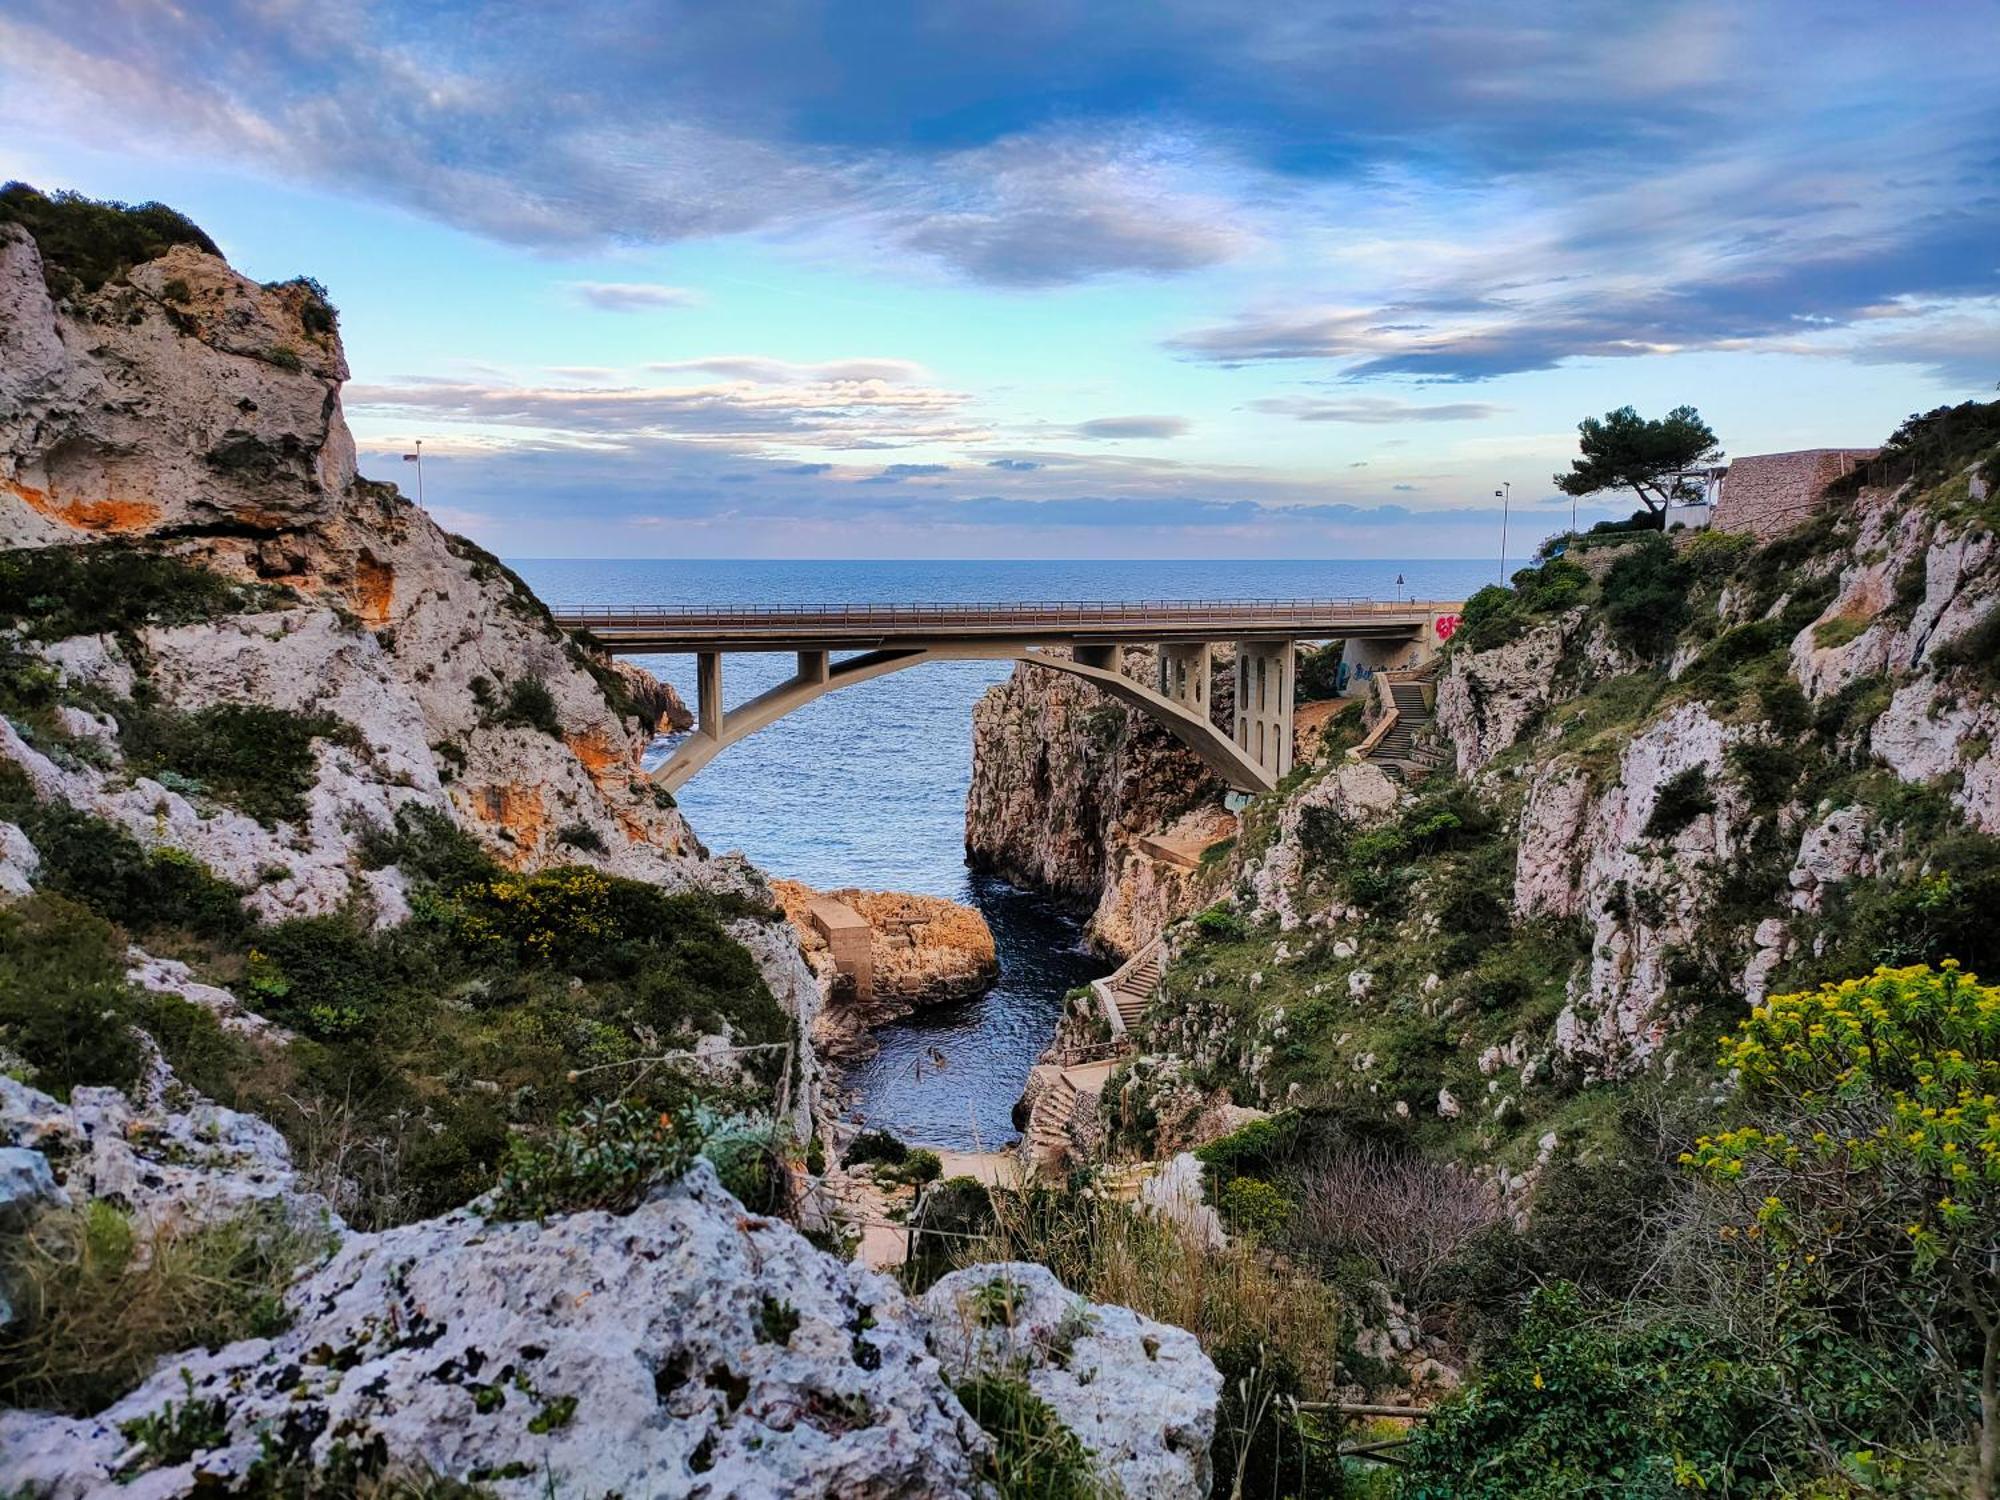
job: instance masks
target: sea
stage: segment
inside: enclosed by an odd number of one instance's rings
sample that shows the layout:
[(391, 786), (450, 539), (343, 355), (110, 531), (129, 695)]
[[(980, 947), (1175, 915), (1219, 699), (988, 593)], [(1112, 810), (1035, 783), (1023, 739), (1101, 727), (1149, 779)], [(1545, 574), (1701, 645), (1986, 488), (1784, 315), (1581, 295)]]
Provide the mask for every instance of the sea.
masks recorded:
[[(1031, 1066), (1052, 1035), (1065, 992), (1110, 968), (1082, 944), (1082, 913), (967, 868), (964, 854), (964, 809), (970, 781), (972, 708), (980, 696), (1012, 670), (1007, 663), (931, 663), (832, 693), (722, 753), (680, 790), (679, 802), (698, 836), (714, 852), (739, 850), (768, 873), (820, 887), (849, 886), (936, 894), (979, 907), (995, 933), (1002, 978), (979, 999), (934, 1008), (878, 1031), (876, 1056), (849, 1068), (844, 1081), (854, 1118), (918, 1144), (958, 1150), (996, 1150), (1019, 1138), (1010, 1118)], [(1363, 596), (1461, 598), (1496, 578), (1492, 560), (1242, 561), (797, 561), (516, 559), (510, 563), (552, 607), (651, 604), (673, 606), (1176, 600)], [(723, 664), (725, 703), (733, 707), (785, 679), (795, 667), (789, 654), (730, 654)], [(690, 654), (634, 657), (695, 703), (695, 663)], [(661, 736), (648, 752), (654, 762), (669, 753), (675, 740)]]

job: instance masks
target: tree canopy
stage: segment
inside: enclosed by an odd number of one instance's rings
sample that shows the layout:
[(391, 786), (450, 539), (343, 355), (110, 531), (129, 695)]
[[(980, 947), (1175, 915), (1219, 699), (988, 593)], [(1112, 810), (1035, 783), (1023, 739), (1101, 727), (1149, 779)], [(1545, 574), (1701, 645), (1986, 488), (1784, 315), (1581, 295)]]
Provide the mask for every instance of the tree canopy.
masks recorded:
[(1581, 457), (1572, 461), (1570, 474), (1553, 476), (1561, 492), (1580, 497), (1620, 488), (1632, 489), (1650, 511), (1660, 511), (1677, 499), (1700, 497), (1682, 477), (1689, 470), (1719, 461), (1724, 455), (1715, 435), (1693, 406), (1679, 406), (1660, 419), (1644, 419), (1629, 405), (1606, 413), (1603, 418), (1588, 417), (1579, 424)]

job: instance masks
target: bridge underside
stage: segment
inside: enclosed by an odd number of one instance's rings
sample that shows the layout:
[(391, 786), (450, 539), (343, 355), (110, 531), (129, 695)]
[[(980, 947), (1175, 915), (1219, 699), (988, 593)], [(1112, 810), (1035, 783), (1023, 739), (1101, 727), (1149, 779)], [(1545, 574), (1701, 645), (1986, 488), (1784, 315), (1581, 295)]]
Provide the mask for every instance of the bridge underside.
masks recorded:
[[(723, 709), (721, 650), (697, 650), (698, 709), (695, 728), (652, 774), (654, 782), (676, 791), (724, 749), (831, 691), (933, 661), (996, 660), (1028, 662), (1085, 679), (1120, 701), (1151, 715), (1235, 790), (1251, 793), (1270, 791), (1292, 766), (1296, 641), (1284, 638), (1236, 640), (1234, 737), (1215, 726), (1210, 717), (1211, 642), (1161, 642), (1155, 686), (1147, 686), (1118, 671), (1122, 642), (1069, 640), (1072, 655), (1052, 653), (1044, 642), (1019, 640), (957, 640), (896, 644), (834, 661), (828, 648), (796, 649), (798, 668), (792, 677), (737, 708)], [(619, 639), (614, 648), (628, 652), (647, 648)], [(1416, 634), (1406, 626), (1399, 637), (1406, 642)], [(747, 649), (786, 649), (770, 644)]]

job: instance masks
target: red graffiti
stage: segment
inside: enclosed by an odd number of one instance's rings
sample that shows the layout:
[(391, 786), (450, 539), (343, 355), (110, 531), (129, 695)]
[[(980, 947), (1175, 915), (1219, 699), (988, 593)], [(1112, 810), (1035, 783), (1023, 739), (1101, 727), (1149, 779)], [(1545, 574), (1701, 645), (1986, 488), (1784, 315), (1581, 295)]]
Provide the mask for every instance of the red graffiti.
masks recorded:
[(1434, 623), (1434, 633), (1439, 641), (1448, 641), (1455, 633), (1460, 623), (1460, 616), (1455, 613), (1436, 617)]

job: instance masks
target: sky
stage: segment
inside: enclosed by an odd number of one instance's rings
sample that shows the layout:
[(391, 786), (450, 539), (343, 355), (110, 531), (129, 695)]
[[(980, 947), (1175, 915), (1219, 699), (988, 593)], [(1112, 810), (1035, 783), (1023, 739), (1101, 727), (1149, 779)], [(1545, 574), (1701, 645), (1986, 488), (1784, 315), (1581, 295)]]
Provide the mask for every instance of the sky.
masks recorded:
[[(1517, 549), (1569, 519), (1550, 477), (1568, 466), (1579, 418), (1630, 403), (1647, 415), (1694, 403), (1732, 455), (1879, 442), (1907, 412), (1993, 393), (2000, 357), (2000, 0), (1428, 3), (1055, 0), (391, 3), (368, 0), (0, 0), (0, 177), (182, 209), (259, 280), (314, 275), (338, 304), (352, 376), (344, 397), (366, 472), (413, 487), (400, 455), (423, 439), (426, 500), (445, 525), (519, 557), (1479, 557), (1498, 548), (1503, 489)], [(1582, 504), (1585, 523), (1632, 509), (1614, 498)]]

